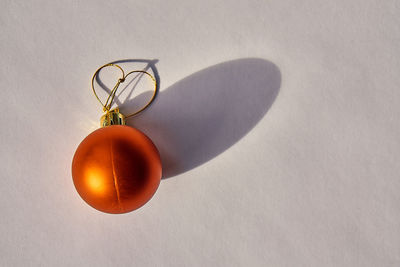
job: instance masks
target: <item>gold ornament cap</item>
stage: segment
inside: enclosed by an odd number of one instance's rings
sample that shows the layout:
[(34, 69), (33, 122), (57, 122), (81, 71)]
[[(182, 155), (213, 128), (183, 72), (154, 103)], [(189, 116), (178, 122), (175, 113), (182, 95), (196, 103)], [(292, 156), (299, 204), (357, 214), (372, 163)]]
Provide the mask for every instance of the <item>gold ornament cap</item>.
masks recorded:
[(100, 126), (103, 127), (114, 125), (126, 125), (126, 119), (124, 115), (120, 113), (118, 108), (108, 111), (101, 117), (100, 122)]

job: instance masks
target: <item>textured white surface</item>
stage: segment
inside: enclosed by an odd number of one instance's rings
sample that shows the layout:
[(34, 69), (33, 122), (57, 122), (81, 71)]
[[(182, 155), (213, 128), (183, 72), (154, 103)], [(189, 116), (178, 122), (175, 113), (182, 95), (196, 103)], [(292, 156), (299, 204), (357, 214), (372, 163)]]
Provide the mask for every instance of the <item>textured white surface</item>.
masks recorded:
[[(308, 1), (288, 0), (260, 1), (4, 1), (0, 1), (0, 79), (1, 95), (0, 251), (0, 266), (400, 266), (400, 125), (399, 120), (400, 74), (400, 6), (397, 0), (366, 0)], [(125, 58), (159, 59), (156, 64), (161, 80), (161, 92), (156, 104), (138, 119), (138, 127), (154, 139), (165, 153), (171, 152), (187, 172), (171, 172), (169, 178), (163, 180), (154, 198), (140, 210), (119, 216), (100, 213), (85, 204), (79, 197), (72, 184), (70, 168), (72, 156), (79, 142), (97, 126), (101, 111), (90, 91), (90, 78), (96, 68), (104, 63)]]

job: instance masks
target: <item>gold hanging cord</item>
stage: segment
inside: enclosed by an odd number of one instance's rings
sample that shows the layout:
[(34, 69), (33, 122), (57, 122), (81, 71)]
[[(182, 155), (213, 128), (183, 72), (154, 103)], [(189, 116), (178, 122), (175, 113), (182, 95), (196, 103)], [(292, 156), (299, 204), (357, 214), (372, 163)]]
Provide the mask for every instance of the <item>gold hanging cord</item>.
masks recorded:
[[(109, 63), (104, 65), (97, 69), (92, 78), (91, 83), (93, 92), (95, 96), (99, 102), (103, 107), (103, 111), (107, 113), (111, 111), (111, 107), (113, 103), (115, 96), (115, 95), (120, 84), (124, 82), (127, 77), (131, 74), (136, 73), (141, 73), (145, 74), (150, 77), (154, 84), (154, 91), (152, 96), (148, 103), (142, 107), (142, 108), (135, 112), (131, 114), (125, 116), (125, 118), (128, 118), (136, 115), (140, 113), (146, 109), (154, 100), (156, 96), (157, 92), (157, 82), (155, 78), (149, 73), (145, 71), (141, 70), (137, 70), (133, 71), (130, 72), (125, 75), (124, 71), (119, 65), (111, 63)], [(122, 73), (122, 77), (118, 79), (118, 81), (110, 92), (106, 101), (104, 105), (102, 101), (101, 101), (96, 92), (94, 86), (94, 81), (96, 77), (102, 69), (108, 67), (114, 67), (118, 68), (121, 72)]]

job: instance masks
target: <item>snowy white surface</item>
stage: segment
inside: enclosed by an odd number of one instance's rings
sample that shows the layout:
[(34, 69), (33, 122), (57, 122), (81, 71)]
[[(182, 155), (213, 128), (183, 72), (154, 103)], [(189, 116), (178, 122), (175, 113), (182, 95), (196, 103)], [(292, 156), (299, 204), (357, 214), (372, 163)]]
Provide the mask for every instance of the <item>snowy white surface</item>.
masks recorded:
[[(399, 120), (400, 74), (400, 2), (396, 0), (345, 0), (327, 1), (307, 0), (179, 1), (175, 0), (123, 1), (19, 1), (3, 0), (0, 4), (0, 85), (1, 91), (0, 142), (0, 266), (342, 266), (400, 266), (400, 124)], [(155, 104), (141, 116), (129, 122), (152, 137), (162, 153), (166, 176), (152, 200), (141, 209), (124, 215), (111, 215), (98, 212), (84, 203), (75, 191), (71, 177), (71, 161), (78, 143), (97, 127), (102, 110), (90, 92), (90, 76), (102, 64), (121, 59), (142, 59), (155, 60), (161, 83), (159, 96)], [(132, 99), (121, 106), (126, 110), (132, 108)]]

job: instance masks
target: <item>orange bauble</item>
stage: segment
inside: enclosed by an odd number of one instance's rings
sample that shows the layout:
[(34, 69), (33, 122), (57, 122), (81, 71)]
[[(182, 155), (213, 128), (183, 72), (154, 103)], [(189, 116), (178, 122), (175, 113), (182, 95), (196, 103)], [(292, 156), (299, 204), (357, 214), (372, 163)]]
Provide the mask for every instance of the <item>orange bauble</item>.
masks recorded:
[(74, 184), (80, 196), (90, 205), (96, 209), (108, 213), (124, 213), (132, 211), (140, 207), (150, 200), (159, 186), (162, 173), (162, 169), (161, 162), (158, 150), (149, 138), (138, 130), (124, 125), (113, 125), (101, 128), (88, 135), (81, 143), (77, 149), (72, 162), (72, 173)]

